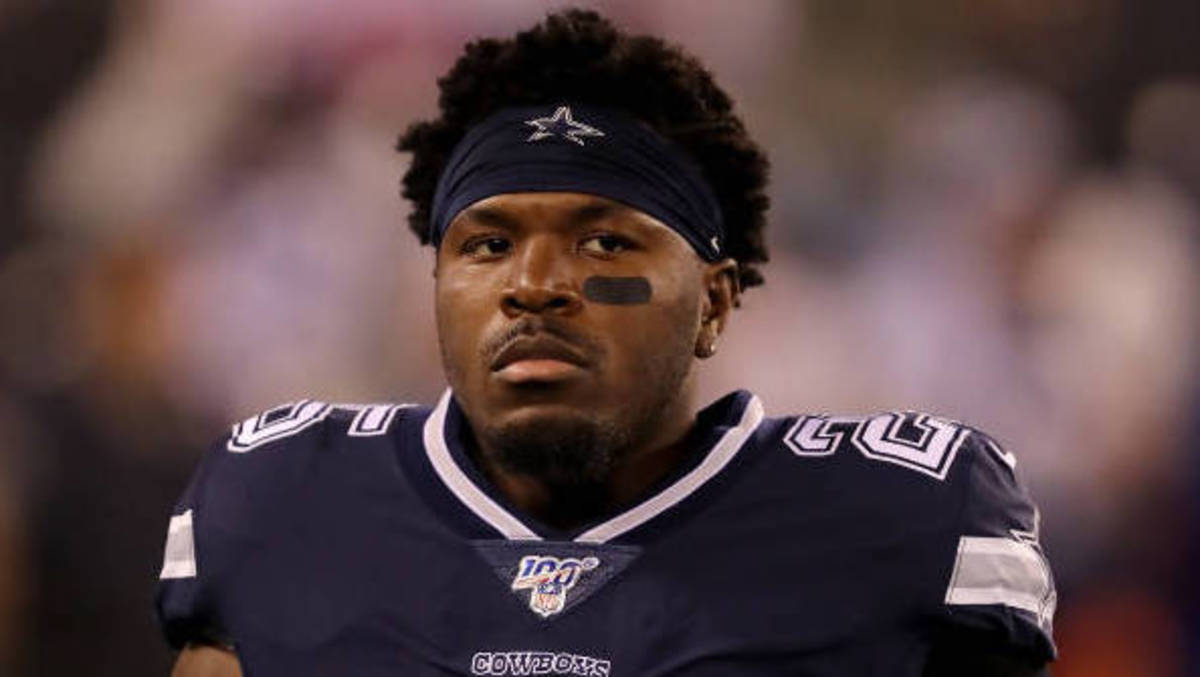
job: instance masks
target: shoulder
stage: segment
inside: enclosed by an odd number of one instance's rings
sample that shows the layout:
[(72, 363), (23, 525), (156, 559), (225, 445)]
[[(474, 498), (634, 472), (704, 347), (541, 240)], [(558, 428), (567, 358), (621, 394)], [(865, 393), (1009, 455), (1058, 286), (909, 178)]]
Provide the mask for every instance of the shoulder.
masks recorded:
[[(868, 460), (907, 470), (941, 482), (946, 480), (965, 446), (970, 446), (975, 429), (954, 420), (914, 411), (896, 411), (862, 415), (804, 415), (782, 419), (780, 427), (782, 441), (796, 457), (817, 458), (847, 453)], [(883, 470), (888, 466), (874, 466), (867, 464), (861, 468)]]
[(775, 459), (770, 465), (772, 477), (804, 484), (809, 495), (831, 495), (825, 504), (839, 506), (842, 515), (867, 522), (870, 533), (894, 536), (926, 550), (930, 566), (923, 570), (933, 593), (929, 598), (931, 615), (947, 628), (1001, 638), (1000, 644), (1014, 648), (1018, 653), (1046, 660), (1055, 655), (1050, 631), (1056, 596), (1050, 568), (1039, 541), (1039, 511), (1019, 475), (1018, 457), (991, 435), (966, 423), (921, 412), (904, 411), (855, 416), (821, 414), (772, 419), (767, 429)]
[[(759, 439), (773, 450), (774, 467), (786, 476), (819, 472), (836, 482), (885, 486), (891, 491), (926, 497), (948, 510), (951, 504), (978, 501), (1007, 503), (1013, 510), (1020, 510), (1019, 504), (1029, 502), (1016, 471), (1017, 459), (992, 437), (974, 426), (953, 419), (919, 411), (890, 411), (861, 415), (814, 414), (767, 419)], [(887, 498), (885, 494), (865, 494), (864, 498)], [(794, 472), (788, 472), (780, 466), (790, 466)]]
[(274, 547), (288, 546), (319, 514), (347, 520), (357, 519), (353, 502), (359, 497), (401, 491), (404, 483), (395, 481), (396, 457), (412, 445), (429, 409), (404, 403), (338, 404), (306, 399), (275, 406), (233, 424), (203, 455), (189, 483), (171, 512), (156, 598), (157, 612), (167, 637), (177, 647), (192, 641), (225, 642), (230, 634), (222, 612), (230, 581), (237, 579), (247, 561)]
[(176, 515), (184, 510), (193, 511), (197, 530), (249, 537), (264, 534), (304, 502), (311, 502), (311, 495), (326, 495), (320, 488), (387, 477), (396, 462), (397, 454), (402, 453), (418, 439), (411, 432), (420, 428), (428, 414), (428, 408), (408, 403), (346, 404), (304, 399), (272, 407), (235, 423), (211, 445), (194, 472), (192, 480), (176, 508)]
[(773, 496), (780, 510), (811, 513), (816, 505), (831, 519), (854, 524), (854, 528), (877, 537), (906, 539), (936, 533), (946, 535), (1011, 536), (1011, 530), (1035, 531), (1036, 511), (1017, 474), (1017, 460), (988, 434), (961, 421), (917, 411), (894, 411), (863, 415), (814, 414), (765, 419), (755, 436), (753, 493), (758, 496)]
[(388, 434), (399, 419), (410, 419), (428, 414), (428, 408), (412, 403), (329, 403), (317, 400), (305, 399), (278, 405), (233, 424), (230, 430), (222, 439), (224, 449), (231, 453), (240, 454), (271, 447), (304, 446), (331, 440), (326, 433), (340, 434), (349, 438), (382, 436)]
[(825, 482), (854, 490), (860, 505), (883, 504), (883, 509), (898, 504), (939, 516), (939, 522), (965, 536), (1014, 538), (1014, 534), (1037, 534), (1038, 510), (1018, 474), (1018, 459), (990, 434), (961, 421), (917, 411), (896, 411), (863, 415), (802, 415), (769, 420), (765, 426), (767, 443), (774, 451), (771, 469), (787, 482), (819, 473)]

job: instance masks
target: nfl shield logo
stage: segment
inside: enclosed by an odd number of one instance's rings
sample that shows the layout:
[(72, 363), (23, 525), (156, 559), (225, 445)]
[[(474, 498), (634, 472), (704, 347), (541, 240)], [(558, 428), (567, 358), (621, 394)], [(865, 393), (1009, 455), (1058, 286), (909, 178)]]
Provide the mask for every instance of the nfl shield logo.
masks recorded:
[(581, 558), (567, 557), (561, 558), (543, 555), (530, 555), (522, 558), (518, 566), (518, 571), (511, 585), (512, 591), (530, 590), (529, 606), (531, 610), (545, 618), (562, 611), (565, 607), (567, 592), (574, 587), (584, 573), (596, 569), (600, 563), (598, 558), (591, 556)]

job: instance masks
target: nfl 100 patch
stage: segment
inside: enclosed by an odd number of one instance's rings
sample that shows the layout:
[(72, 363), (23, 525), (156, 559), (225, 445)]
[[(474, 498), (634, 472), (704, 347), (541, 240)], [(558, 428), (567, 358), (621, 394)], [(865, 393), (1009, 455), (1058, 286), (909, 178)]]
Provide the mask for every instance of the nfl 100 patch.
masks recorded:
[(543, 619), (550, 619), (585, 600), (627, 567), (638, 555), (640, 548), (623, 546), (544, 542), (480, 541), (475, 543), (476, 549), (491, 566), (502, 584), (506, 585), (525, 607)]
[(580, 559), (572, 557), (560, 558), (548, 555), (529, 555), (522, 558), (518, 566), (518, 572), (511, 585), (513, 591), (529, 590), (529, 609), (544, 617), (561, 612), (565, 606), (566, 595), (586, 572), (592, 571), (599, 567), (600, 561), (597, 557), (589, 556)]

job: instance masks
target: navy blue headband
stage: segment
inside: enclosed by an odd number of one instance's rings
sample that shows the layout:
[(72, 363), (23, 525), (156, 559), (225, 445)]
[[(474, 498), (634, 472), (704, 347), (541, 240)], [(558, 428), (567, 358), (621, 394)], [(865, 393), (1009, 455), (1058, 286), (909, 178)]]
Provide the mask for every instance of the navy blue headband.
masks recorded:
[(612, 199), (655, 217), (685, 238), (705, 261), (724, 259), (724, 233), (719, 203), (697, 164), (681, 150), (646, 125), (615, 112), (582, 105), (549, 105), (502, 109), (471, 129), (455, 148), (438, 182), (431, 213), (431, 240), (437, 246), (457, 213), (483, 198), (504, 193), (561, 191), (587, 193)]

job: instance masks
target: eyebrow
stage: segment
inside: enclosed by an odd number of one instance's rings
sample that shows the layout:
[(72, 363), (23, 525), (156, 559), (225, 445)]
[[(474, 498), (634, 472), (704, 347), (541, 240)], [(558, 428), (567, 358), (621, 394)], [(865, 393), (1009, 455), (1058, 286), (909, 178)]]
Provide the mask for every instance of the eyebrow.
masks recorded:
[(490, 207), (470, 207), (463, 211), (458, 218), (478, 223), (482, 225), (497, 227), (508, 230), (514, 229), (518, 224), (517, 220), (501, 209)]
[[(571, 210), (566, 217), (566, 222), (573, 226), (585, 226), (631, 209), (626, 206), (612, 201), (592, 201), (579, 206)], [(461, 218), (483, 225), (495, 227), (507, 230), (513, 230), (519, 227), (520, 219), (505, 209), (489, 206), (477, 206), (468, 208), (462, 212)]]

